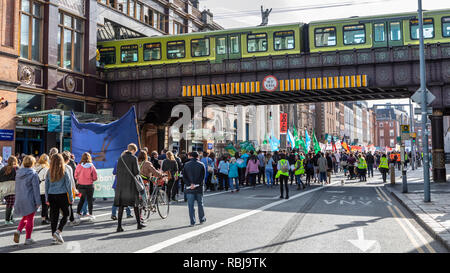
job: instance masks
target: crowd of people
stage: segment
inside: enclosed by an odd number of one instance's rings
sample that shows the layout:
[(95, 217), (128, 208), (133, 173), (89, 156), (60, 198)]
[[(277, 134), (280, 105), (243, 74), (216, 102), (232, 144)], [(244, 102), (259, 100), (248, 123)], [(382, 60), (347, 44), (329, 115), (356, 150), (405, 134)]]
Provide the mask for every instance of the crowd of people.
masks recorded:
[[(141, 217), (142, 194), (136, 186), (136, 176), (140, 176), (146, 185), (151, 185), (152, 178), (165, 179), (166, 183), (164, 189), (172, 202), (178, 202), (178, 195), (183, 194), (184, 201), (188, 203), (190, 226), (196, 225), (194, 204), (197, 200), (200, 225), (206, 221), (203, 205), (203, 192), (208, 191), (229, 191), (237, 194), (241, 188), (248, 187), (255, 188), (258, 183), (269, 188), (279, 185), (280, 198), (289, 199), (289, 185), (295, 185), (297, 190), (305, 189), (315, 183), (321, 185), (330, 184), (332, 175), (341, 172), (349, 179), (359, 179), (362, 183), (369, 177), (374, 175), (374, 169), (379, 169), (385, 183), (390, 164), (399, 164), (398, 155), (394, 153), (390, 154), (365, 152), (347, 153), (349, 152), (304, 153), (298, 150), (274, 152), (251, 151), (241, 153), (217, 155), (213, 152), (191, 153), (163, 150), (159, 154), (156, 150), (150, 153), (146, 147), (139, 148), (132, 142), (116, 161), (113, 172), (115, 179), (112, 187), (115, 191), (114, 201), (112, 205), (111, 220), (118, 221), (117, 232), (123, 232), (122, 222), (123, 211), (126, 210), (127, 218), (133, 218), (131, 208), (133, 208), (138, 230), (146, 227)], [(10, 156), (4, 166), (0, 166), (0, 181), (6, 206), (5, 224), (14, 225), (13, 215), (22, 217), (14, 234), (13, 242), (18, 243), (24, 227), (26, 232), (25, 244), (33, 244), (31, 237), (36, 213), (40, 210), (42, 225), (50, 224), (53, 245), (64, 243), (62, 233), (66, 224), (79, 225), (83, 216), (90, 221), (96, 221), (93, 214), (94, 192), (94, 183), (98, 178), (90, 153), (84, 153), (79, 162), (75, 162), (75, 156), (67, 151), (59, 153), (57, 148), (52, 148), (48, 154), (43, 154), (37, 158), (32, 155)], [(75, 212), (72, 206), (76, 197), (80, 197)], [(406, 167), (411, 157), (410, 152), (405, 159)], [(420, 166), (421, 157), (418, 153), (415, 158)]]

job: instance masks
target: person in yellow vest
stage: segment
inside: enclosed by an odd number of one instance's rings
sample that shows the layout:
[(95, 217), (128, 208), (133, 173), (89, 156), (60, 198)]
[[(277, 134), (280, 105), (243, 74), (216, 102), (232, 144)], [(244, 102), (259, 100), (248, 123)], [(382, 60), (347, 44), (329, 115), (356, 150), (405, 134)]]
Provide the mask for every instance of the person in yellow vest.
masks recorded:
[(288, 183), (290, 166), (288, 160), (286, 160), (286, 157), (284, 153), (280, 153), (280, 159), (278, 162), (277, 166), (277, 170), (278, 170), (276, 175), (275, 178), (280, 178), (280, 194), (281, 192), (280, 198), (284, 198), (283, 195), (283, 184), (284, 184), (286, 191), (286, 195), (285, 199), (289, 199)]
[(380, 163), (378, 167), (380, 172), (381, 172), (384, 184), (385, 183), (386, 183), (387, 174), (389, 171), (389, 167), (388, 160), (385, 153), (384, 153), (380, 159)]
[(358, 164), (357, 166), (360, 177), (360, 182), (367, 181), (366, 178), (367, 164), (365, 159), (360, 153), (358, 156)]
[(297, 190), (300, 190), (301, 188), (305, 189), (305, 185), (302, 182), (301, 177), (305, 172), (303, 161), (303, 157), (302, 159), (299, 155), (296, 155), (295, 158), (296, 161), (295, 162), (294, 174), (296, 179), (297, 185)]

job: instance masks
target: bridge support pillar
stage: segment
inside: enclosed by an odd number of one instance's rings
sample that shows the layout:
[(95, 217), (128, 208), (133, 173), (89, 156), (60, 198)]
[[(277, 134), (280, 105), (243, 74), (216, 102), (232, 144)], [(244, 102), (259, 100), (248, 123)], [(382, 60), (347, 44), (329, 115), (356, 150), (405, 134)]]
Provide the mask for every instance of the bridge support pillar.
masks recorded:
[(443, 111), (440, 109), (433, 109), (433, 113), (431, 117), (432, 133), (432, 163), (433, 167), (432, 168), (433, 178), (434, 182), (446, 182), (445, 154), (444, 151), (444, 142), (443, 119)]

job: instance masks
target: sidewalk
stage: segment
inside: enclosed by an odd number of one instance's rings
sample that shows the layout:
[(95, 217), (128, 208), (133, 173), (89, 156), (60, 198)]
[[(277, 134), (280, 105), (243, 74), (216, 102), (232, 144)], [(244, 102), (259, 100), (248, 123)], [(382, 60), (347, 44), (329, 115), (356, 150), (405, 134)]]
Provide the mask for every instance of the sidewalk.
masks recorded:
[(402, 180), (398, 178), (397, 173), (396, 174), (396, 183), (393, 187), (389, 182), (383, 186), (390, 193), (403, 205), (407, 208), (418, 222), (438, 240), (441, 241), (450, 251), (450, 164), (446, 164), (447, 174), (447, 183), (436, 183), (432, 182), (432, 174), (430, 171), (430, 190), (431, 202), (425, 203), (424, 201), (424, 191), (423, 172), (421, 168), (412, 172), (408, 172), (408, 193), (402, 193)]

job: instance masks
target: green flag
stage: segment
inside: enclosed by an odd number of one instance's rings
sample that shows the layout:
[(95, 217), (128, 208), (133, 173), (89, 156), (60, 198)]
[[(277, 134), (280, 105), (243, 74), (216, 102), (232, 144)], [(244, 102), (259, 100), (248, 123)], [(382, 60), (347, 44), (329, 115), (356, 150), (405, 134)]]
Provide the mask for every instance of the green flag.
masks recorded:
[(293, 135), (295, 144), (295, 148), (298, 149), (300, 148), (300, 140), (298, 136), (298, 135), (297, 131), (294, 124), (293, 133), (294, 131)]
[(303, 149), (305, 153), (308, 153), (308, 151), (305, 141), (304, 142), (303, 137), (300, 137), (299, 139), (299, 143), (300, 145)]
[(269, 141), (267, 137), (267, 135), (266, 133), (264, 139), (263, 144), (269, 144)]
[(321, 149), (318, 141), (315, 135), (314, 129), (313, 131), (313, 141), (315, 154), (317, 154), (320, 150), (321, 152)]

